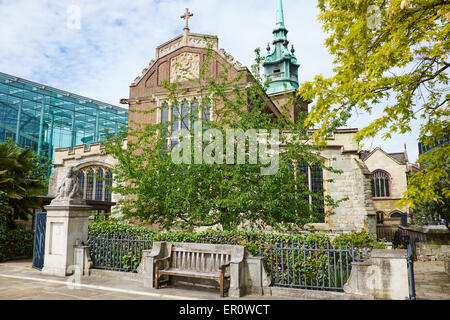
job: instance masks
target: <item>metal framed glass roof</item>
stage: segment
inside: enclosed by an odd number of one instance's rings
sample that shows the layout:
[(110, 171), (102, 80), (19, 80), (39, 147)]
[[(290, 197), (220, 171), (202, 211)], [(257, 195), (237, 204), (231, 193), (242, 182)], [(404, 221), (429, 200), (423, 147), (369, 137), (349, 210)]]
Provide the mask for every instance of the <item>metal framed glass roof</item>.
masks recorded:
[(31, 147), (38, 154), (52, 160), (55, 148), (72, 147), (76, 145), (85, 144), (89, 146), (90, 143), (104, 140), (106, 130), (112, 133), (116, 133), (121, 129), (127, 129), (128, 123), (128, 110), (123, 108), (85, 97), (0, 72), (0, 141), (5, 141), (9, 136), (23, 147)]

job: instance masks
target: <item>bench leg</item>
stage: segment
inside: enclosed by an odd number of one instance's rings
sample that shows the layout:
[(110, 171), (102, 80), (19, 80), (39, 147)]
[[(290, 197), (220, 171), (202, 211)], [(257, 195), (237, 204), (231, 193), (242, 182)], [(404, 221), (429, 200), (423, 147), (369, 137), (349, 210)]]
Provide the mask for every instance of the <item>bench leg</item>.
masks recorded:
[(159, 289), (159, 267), (158, 263), (156, 263), (155, 270), (155, 288), (158, 289)]
[(219, 283), (220, 287), (220, 297), (223, 298), (224, 296), (224, 273), (222, 272), (221, 271)]

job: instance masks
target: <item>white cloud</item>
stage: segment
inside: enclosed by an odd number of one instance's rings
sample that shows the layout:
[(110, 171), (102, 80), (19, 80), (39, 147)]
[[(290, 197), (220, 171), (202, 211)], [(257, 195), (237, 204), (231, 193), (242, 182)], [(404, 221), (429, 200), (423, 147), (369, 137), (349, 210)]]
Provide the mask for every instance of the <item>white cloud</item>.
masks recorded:
[[(167, 0), (163, 1), (137, 0), (129, 1), (115, 0), (103, 1), (81, 0), (43, 0), (39, 1), (21, 0), (0, 0), (1, 19), (0, 24), (0, 71), (119, 106), (119, 99), (129, 96), (129, 85), (155, 57), (155, 47), (182, 33), (184, 22), (179, 18), (187, 7), (195, 15), (190, 21), (191, 32), (215, 35), (219, 36), (219, 45), (245, 65), (250, 66), (253, 61), (255, 48), (260, 47), (264, 53), (267, 42), (271, 42), (275, 18), (275, 1), (247, 0)], [(325, 35), (316, 19), (318, 11), (313, 1), (284, 0), (286, 25), (289, 31), (288, 40), (295, 45), (297, 58), (301, 64), (300, 81), (312, 80), (316, 74), (330, 75), (332, 71), (332, 59), (324, 46)], [(407, 143), (411, 161), (417, 158), (417, 127), (412, 133), (387, 142), (375, 138), (373, 147), (380, 145), (388, 152), (403, 151), (403, 143)], [(72, 5), (79, 6), (81, 15), (81, 30), (67, 28), (68, 13), (67, 8)], [(349, 126), (362, 128), (371, 119), (358, 117), (353, 119)]]

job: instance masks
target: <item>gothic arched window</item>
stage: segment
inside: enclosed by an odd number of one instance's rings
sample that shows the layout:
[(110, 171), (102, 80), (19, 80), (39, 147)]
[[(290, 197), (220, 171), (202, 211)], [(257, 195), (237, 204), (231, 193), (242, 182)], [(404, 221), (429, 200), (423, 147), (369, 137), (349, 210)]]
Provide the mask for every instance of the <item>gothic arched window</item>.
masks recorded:
[(100, 167), (97, 171), (96, 178), (96, 182), (95, 187), (96, 185), (95, 192), (95, 200), (103, 201), (103, 193), (104, 187), (103, 189), (104, 178), (103, 171)]
[[(298, 162), (297, 169), (297, 177), (301, 179), (299, 183), (306, 186), (308, 190), (312, 191), (316, 195), (305, 195), (304, 198), (314, 209), (318, 213), (323, 215), (325, 213), (323, 196), (324, 192), (323, 175), (323, 170), (320, 166), (315, 165), (311, 167), (301, 162)], [(324, 222), (323, 218), (321, 222)]]
[(111, 194), (111, 190), (106, 187), (108, 186), (112, 186), (112, 180), (113, 176), (111, 170), (101, 166), (91, 166), (79, 170), (79, 183), (82, 194), (84, 199), (89, 200), (105, 201), (110, 202), (112, 197)]
[(107, 188), (112, 186), (112, 178), (113, 176), (111, 171), (109, 169), (106, 173), (105, 178), (105, 201), (110, 202), (112, 198), (111, 196), (111, 192), (110, 188)]
[(85, 175), (84, 171), (80, 171), (78, 177), (80, 189), (82, 194), (84, 195), (85, 179)]
[(378, 170), (371, 174), (371, 180), (372, 196), (375, 197), (390, 197), (390, 176), (387, 172), (380, 170)]
[(186, 101), (184, 101), (181, 106), (181, 129), (188, 130), (189, 128), (189, 119), (190, 107), (188, 102)]
[(94, 199), (93, 198), (94, 182), (94, 173), (92, 169), (90, 169), (87, 171), (86, 188), (86, 192), (85, 199), (90, 200)]
[(167, 128), (162, 134), (167, 140), (163, 150), (164, 154), (168, 149), (172, 150), (179, 142), (180, 130), (184, 129), (193, 131), (195, 121), (201, 121), (201, 123), (203, 130), (209, 130), (209, 122), (212, 121), (212, 107), (209, 99), (204, 99), (201, 103), (195, 98), (191, 101), (185, 100), (180, 104), (169, 105), (166, 101), (161, 108), (161, 123), (168, 123)]

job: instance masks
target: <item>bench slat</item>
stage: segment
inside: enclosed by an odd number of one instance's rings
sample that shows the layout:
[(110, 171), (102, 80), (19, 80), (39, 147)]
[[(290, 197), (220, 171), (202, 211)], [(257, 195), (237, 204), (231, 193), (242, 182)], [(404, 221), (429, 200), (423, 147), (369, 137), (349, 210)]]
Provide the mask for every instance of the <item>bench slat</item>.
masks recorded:
[[(220, 279), (220, 272), (209, 273), (203, 272), (198, 272), (183, 270), (169, 269), (171, 270), (161, 270), (159, 273), (162, 275), (183, 276), (199, 278), (215, 279), (216, 280)], [(229, 275), (225, 275), (225, 277), (229, 277)]]
[(172, 247), (172, 252), (198, 252), (211, 253), (224, 254), (231, 255), (233, 251), (229, 250), (224, 251), (222, 250), (216, 250), (200, 249), (182, 248), (176, 247)]

